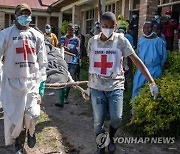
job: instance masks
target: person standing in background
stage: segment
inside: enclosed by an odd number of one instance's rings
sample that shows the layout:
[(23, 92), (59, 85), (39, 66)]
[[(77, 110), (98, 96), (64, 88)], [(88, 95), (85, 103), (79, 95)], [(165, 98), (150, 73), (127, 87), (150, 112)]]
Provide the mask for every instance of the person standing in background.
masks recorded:
[[(59, 46), (64, 48), (64, 50), (72, 54), (74, 54), (74, 56), (66, 54), (64, 55), (66, 63), (68, 64), (68, 70), (74, 81), (78, 80), (77, 79), (77, 73), (76, 75), (77, 68), (79, 65), (80, 46), (80, 42), (79, 38), (75, 35), (75, 25), (73, 24), (68, 24), (67, 30), (67, 34), (66, 35), (61, 37), (59, 42)], [(69, 93), (70, 89), (70, 87), (66, 88), (63, 88), (59, 90), (59, 101), (55, 105), (59, 107), (63, 107), (64, 105), (69, 103), (68, 98)]]
[(132, 19), (129, 26), (129, 31), (131, 35), (133, 38), (133, 40), (135, 48), (137, 48), (138, 33), (138, 17), (137, 13), (133, 12), (132, 15)]
[(56, 35), (53, 33), (52, 32), (51, 26), (48, 24), (45, 26), (45, 33), (44, 34), (45, 38), (46, 38), (50, 39), (50, 43), (54, 46), (57, 47), (59, 43)]
[(99, 34), (101, 31), (100, 25), (99, 21), (96, 21), (93, 28), (90, 30), (90, 35), (93, 36)]
[[(162, 74), (162, 70), (167, 57), (166, 45), (165, 41), (157, 36), (153, 31), (153, 23), (150, 21), (146, 21), (143, 26), (143, 36), (138, 40), (137, 53), (139, 57), (145, 65), (153, 78), (159, 78)], [(141, 69), (137, 69), (134, 76), (133, 83), (132, 100), (135, 100), (135, 97), (139, 94), (139, 90), (147, 83), (147, 80), (143, 74), (140, 70)], [(132, 114), (130, 123), (127, 124), (127, 126), (132, 126), (130, 125), (134, 124), (133, 119), (136, 113), (135, 112), (137, 111), (132, 111)]]
[(165, 36), (167, 44), (167, 50), (173, 51), (174, 37), (174, 31), (177, 27), (177, 23), (175, 19), (172, 19), (172, 12), (173, 11), (169, 10), (168, 11), (167, 10), (165, 14), (166, 16), (166, 20), (162, 22), (162, 32)]

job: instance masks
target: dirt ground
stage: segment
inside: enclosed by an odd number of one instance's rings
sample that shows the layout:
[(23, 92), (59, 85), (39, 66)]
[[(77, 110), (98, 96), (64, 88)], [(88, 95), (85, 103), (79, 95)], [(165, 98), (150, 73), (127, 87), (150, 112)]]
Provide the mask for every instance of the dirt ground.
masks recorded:
[[(45, 92), (45, 96), (42, 103), (41, 108), (42, 109), (41, 116), (37, 124), (36, 129), (37, 144), (33, 149), (29, 149), (25, 144), (25, 148), (28, 154), (63, 154), (67, 153), (72, 154), (93, 154), (96, 148), (94, 132), (93, 131), (93, 124), (92, 113), (90, 105), (90, 102), (85, 102), (82, 98), (80, 93), (75, 92), (75, 90), (71, 90), (69, 99), (70, 103), (65, 105), (63, 109), (55, 106), (54, 105), (57, 100), (58, 96), (57, 91), (49, 90)], [(180, 153), (180, 140), (175, 140), (175, 144), (152, 144), (148, 143), (144, 144), (117, 144), (117, 154), (176, 154)], [(4, 144), (3, 119), (2, 109), (0, 105), (0, 154), (14, 154), (13, 146), (6, 147)], [(126, 137), (132, 136), (125, 131), (126, 130), (119, 129), (117, 135), (119, 137), (123, 136)], [(55, 95), (48, 95), (52, 93), (53, 91)], [(106, 124), (108, 127), (108, 120)]]

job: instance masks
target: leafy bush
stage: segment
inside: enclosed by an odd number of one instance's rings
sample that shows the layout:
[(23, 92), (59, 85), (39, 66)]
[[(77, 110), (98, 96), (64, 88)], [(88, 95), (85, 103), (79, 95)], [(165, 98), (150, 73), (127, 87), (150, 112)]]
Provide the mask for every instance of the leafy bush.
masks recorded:
[(155, 80), (159, 88), (159, 94), (158, 99), (154, 100), (150, 93), (149, 86), (146, 84), (144, 88), (141, 89), (139, 94), (136, 98), (135, 101), (131, 102), (132, 107), (135, 112), (135, 116), (134, 121), (138, 126), (136, 128), (138, 132), (142, 132), (146, 135), (172, 135), (179, 136), (180, 133), (178, 129), (180, 126), (180, 71), (180, 57), (179, 52), (170, 52), (172, 53), (168, 53), (168, 58), (165, 66), (166, 70), (164, 72), (163, 76), (159, 79)]
[(69, 22), (65, 20), (65, 21), (62, 22), (61, 32), (63, 36), (64, 35), (67, 33), (67, 27), (69, 23)]
[(180, 73), (180, 51), (174, 51), (172, 52), (168, 52), (168, 57), (167, 62), (166, 62), (164, 67), (165, 71), (165, 72), (169, 71), (173, 74), (174, 73)]

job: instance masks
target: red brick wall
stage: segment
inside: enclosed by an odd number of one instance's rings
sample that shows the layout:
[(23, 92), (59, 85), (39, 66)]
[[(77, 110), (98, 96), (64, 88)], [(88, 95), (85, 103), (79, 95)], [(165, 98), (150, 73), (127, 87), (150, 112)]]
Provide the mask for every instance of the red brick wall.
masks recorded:
[(140, 0), (140, 5), (139, 20), (139, 34), (138, 32), (139, 37), (142, 36), (142, 30), (143, 24), (145, 21), (152, 20), (154, 16), (155, 12), (156, 10), (157, 12), (158, 6), (158, 0)]
[(43, 32), (45, 32), (45, 27), (47, 19), (46, 17), (38, 17), (38, 22), (37, 27)]

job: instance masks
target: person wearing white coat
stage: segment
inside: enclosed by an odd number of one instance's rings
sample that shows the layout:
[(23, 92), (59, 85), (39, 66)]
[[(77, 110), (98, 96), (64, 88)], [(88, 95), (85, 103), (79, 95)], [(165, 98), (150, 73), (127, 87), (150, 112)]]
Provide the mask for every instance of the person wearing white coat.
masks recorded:
[(35, 135), (35, 124), (40, 113), (40, 106), (38, 103), (39, 93), (39, 88), (41, 81), (46, 80), (46, 69), (47, 59), (44, 41), (44, 36), (39, 32), (33, 28), (29, 27), (29, 23), (32, 21), (31, 14), (32, 14), (31, 9), (27, 4), (21, 4), (16, 7), (15, 12), (15, 24), (10, 27), (5, 29), (0, 32), (0, 57), (3, 56), (3, 74), (1, 88), (1, 92), (2, 104), (4, 112), (4, 120), (5, 144), (8, 145), (15, 143), (15, 149), (18, 154), (24, 153), (24, 147), (25, 135), (27, 131), (28, 139), (28, 147), (33, 148), (36, 142)]

